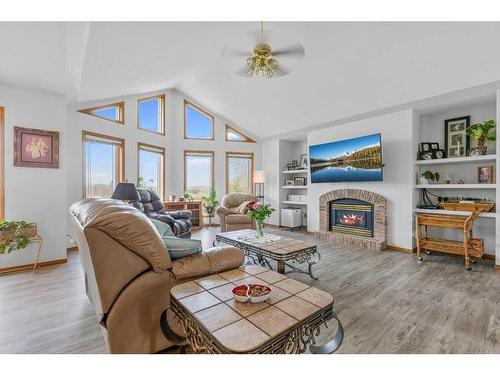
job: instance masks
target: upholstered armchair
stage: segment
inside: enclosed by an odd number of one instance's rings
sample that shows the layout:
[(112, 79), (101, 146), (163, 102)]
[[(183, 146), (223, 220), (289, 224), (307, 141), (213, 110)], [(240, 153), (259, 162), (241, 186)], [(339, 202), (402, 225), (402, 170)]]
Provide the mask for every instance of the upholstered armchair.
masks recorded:
[[(70, 211), (83, 269), (86, 292), (96, 312), (108, 349), (112, 353), (155, 353), (166, 349), (174, 345), (163, 333), (161, 327), (161, 318), (163, 313), (169, 306), (169, 297), (170, 289), (177, 284), (196, 279), (211, 274), (236, 268), (244, 263), (244, 253), (235, 247), (214, 247), (177, 259), (172, 259), (158, 230), (149, 218), (135, 208), (122, 201), (102, 198), (88, 198), (72, 205)], [(183, 331), (168, 309), (167, 316), (169, 326), (179, 335), (183, 335)]]
[(257, 197), (253, 195), (245, 193), (231, 193), (224, 196), (221, 202), (221, 206), (217, 207), (216, 212), (220, 219), (221, 232), (233, 231), (243, 229), (255, 229), (255, 220), (245, 214), (246, 210), (242, 206), (250, 201), (257, 201)]

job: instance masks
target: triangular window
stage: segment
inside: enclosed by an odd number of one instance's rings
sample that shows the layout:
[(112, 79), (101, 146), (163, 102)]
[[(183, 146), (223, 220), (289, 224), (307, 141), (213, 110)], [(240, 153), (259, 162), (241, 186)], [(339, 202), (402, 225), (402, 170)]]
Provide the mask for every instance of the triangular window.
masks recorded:
[(240, 142), (255, 143), (255, 141), (249, 137), (236, 130), (230, 126), (226, 124), (226, 141), (236, 142)]
[(124, 124), (124, 106), (125, 106), (124, 102), (119, 102), (121, 103), (117, 103), (79, 110), (79, 112), (83, 113), (103, 119), (112, 121), (120, 124)]

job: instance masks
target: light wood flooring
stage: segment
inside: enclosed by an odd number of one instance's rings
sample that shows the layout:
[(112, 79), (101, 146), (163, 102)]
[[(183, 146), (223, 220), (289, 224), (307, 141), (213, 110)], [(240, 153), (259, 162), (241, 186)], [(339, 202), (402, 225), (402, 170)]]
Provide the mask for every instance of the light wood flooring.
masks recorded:
[[(423, 263), (418, 263), (414, 255), (397, 252), (379, 252), (342, 246), (333, 246), (308, 235), (310, 240), (317, 242), (322, 259), (315, 269), (320, 280), (314, 281), (305, 275), (291, 274), (292, 277), (332, 293), (335, 298), (334, 306), (344, 326), (345, 339), (338, 353), (500, 353), (500, 271), (495, 271), (491, 261), (485, 260), (478, 263), (473, 272), (465, 271), (461, 259), (447, 256), (427, 256)], [(68, 264), (41, 269), (36, 275), (29, 272), (0, 276), (0, 353), (105, 353), (106, 349), (95, 314), (85, 294), (83, 277), (77, 252), (69, 252)], [(210, 246), (217, 229), (211, 228), (196, 232), (193, 237), (202, 239), (205, 247)], [(280, 232), (286, 235), (302, 237), (304, 233)], [(266, 230), (275, 233), (276, 229)]]

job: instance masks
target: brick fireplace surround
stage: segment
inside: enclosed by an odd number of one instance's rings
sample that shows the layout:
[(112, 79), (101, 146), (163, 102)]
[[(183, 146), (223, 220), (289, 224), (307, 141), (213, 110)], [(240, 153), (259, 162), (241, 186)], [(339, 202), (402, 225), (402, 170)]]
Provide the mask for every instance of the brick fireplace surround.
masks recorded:
[[(356, 189), (339, 189), (321, 195), (319, 199), (319, 214), (320, 222), (319, 231), (315, 233), (317, 237), (331, 242), (335, 244), (348, 245), (352, 245), (375, 250), (384, 250), (387, 246), (387, 230), (386, 217), (387, 203), (385, 198), (373, 192)], [(370, 238), (342, 233), (335, 233), (329, 230), (329, 203), (332, 201), (345, 198), (358, 199), (373, 204), (374, 212), (374, 227), (373, 238)]]

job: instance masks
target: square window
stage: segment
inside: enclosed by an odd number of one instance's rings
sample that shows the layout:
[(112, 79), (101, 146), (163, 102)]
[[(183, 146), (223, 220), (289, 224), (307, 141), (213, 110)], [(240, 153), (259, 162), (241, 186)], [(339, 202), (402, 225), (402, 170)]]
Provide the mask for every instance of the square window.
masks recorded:
[(138, 128), (152, 132), (161, 134), (165, 134), (164, 129), (165, 96), (163, 95), (142, 99), (138, 101)]

